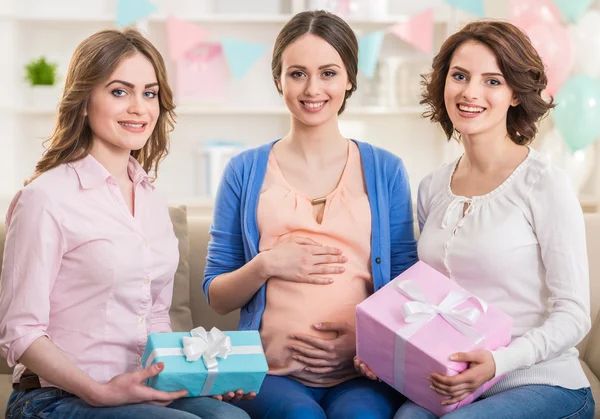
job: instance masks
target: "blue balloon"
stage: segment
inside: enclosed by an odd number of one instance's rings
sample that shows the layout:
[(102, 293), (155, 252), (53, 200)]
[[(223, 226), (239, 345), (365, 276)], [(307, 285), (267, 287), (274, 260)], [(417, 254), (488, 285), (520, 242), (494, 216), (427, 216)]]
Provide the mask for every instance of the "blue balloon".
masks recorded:
[(573, 77), (566, 82), (556, 96), (556, 101), (557, 105), (553, 112), (553, 118), (557, 128), (572, 151), (576, 151), (585, 148), (594, 142), (600, 135), (600, 81), (588, 76), (582, 75)]

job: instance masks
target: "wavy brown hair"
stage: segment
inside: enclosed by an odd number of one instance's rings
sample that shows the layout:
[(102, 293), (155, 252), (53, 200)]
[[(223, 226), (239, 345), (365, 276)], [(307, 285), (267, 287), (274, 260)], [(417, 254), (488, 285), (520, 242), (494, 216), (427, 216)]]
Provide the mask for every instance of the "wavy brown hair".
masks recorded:
[(77, 161), (87, 156), (92, 146), (92, 132), (85, 113), (93, 88), (108, 79), (122, 60), (130, 57), (137, 53), (144, 55), (153, 65), (159, 86), (159, 100), (160, 112), (155, 128), (143, 148), (131, 151), (131, 155), (139, 162), (146, 172), (152, 173), (154, 180), (157, 175), (159, 162), (169, 153), (169, 133), (173, 130), (175, 118), (173, 95), (169, 85), (164, 61), (158, 50), (138, 31), (134, 29), (120, 30), (103, 30), (92, 35), (79, 44), (71, 59), (67, 73), (63, 95), (58, 108), (57, 120), (53, 133), (47, 141), (49, 145), (42, 157), (36, 165), (34, 175), (26, 184), (41, 174), (62, 164)]
[(451, 60), (455, 50), (466, 41), (474, 41), (484, 44), (494, 52), (499, 67), (506, 80), (519, 102), (517, 106), (509, 108), (507, 116), (507, 132), (512, 141), (520, 145), (530, 144), (537, 132), (537, 122), (546, 115), (554, 106), (552, 97), (549, 101), (544, 100), (542, 93), (547, 84), (547, 78), (543, 62), (527, 36), (521, 29), (507, 22), (490, 20), (471, 22), (447, 39), (433, 60), (431, 73), (422, 77), (423, 90), (421, 103), (427, 106), (428, 110), (422, 114), (434, 122), (440, 123), (448, 139), (458, 138), (444, 103), (444, 89)]
[(279, 87), (282, 70), (282, 56), (285, 49), (302, 35), (309, 33), (320, 37), (332, 46), (341, 57), (347, 72), (348, 79), (351, 84), (351, 89), (346, 91), (344, 99), (338, 115), (344, 111), (347, 100), (357, 88), (358, 56), (358, 41), (353, 31), (345, 21), (334, 14), (321, 10), (299, 12), (281, 29), (276, 39), (272, 59), (272, 74), (278, 93), (282, 93)]

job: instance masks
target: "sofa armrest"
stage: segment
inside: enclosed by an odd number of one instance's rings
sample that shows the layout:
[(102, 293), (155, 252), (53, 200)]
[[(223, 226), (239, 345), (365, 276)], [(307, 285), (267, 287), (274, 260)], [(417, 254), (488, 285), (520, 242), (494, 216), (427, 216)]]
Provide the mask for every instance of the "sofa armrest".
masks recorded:
[(597, 257), (600, 251), (600, 213), (594, 214), (584, 214), (586, 229), (587, 248), (589, 264), (590, 294), (591, 303), (590, 308), (592, 323), (591, 329), (583, 342), (579, 346), (581, 353), (581, 357), (588, 365), (594, 374), (600, 378), (600, 258)]
[(8, 366), (5, 359), (1, 358), (0, 359), (0, 374), (7, 374), (12, 375), (12, 371), (13, 369)]
[(595, 321), (593, 321), (592, 328), (590, 332), (587, 337), (587, 341), (584, 355), (583, 359), (588, 365), (591, 370), (596, 376), (600, 378), (600, 312), (596, 317)]

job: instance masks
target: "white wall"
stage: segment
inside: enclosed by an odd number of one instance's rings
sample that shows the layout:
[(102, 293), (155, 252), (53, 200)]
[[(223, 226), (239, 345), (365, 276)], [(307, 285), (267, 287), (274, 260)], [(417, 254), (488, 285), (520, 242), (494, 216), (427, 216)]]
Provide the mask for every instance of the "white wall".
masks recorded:
[[(24, 63), (43, 55), (59, 63), (59, 74), (64, 75), (72, 52), (81, 40), (100, 29), (113, 27), (116, 0), (0, 0), (0, 53), (4, 65), (0, 65), (0, 79), (5, 81), (4, 94), (0, 95), (0, 123), (3, 128), (0, 138), (0, 210), (33, 171), (35, 163), (43, 151), (43, 142), (51, 133), (54, 121), (54, 107), (38, 109), (28, 102), (28, 89), (23, 80)], [(197, 150), (207, 141), (216, 140), (240, 141), (249, 146), (259, 145), (285, 135), (289, 127), (289, 118), (270, 79), (270, 48), (241, 80), (231, 82), (222, 104), (203, 104), (199, 107), (181, 106), (169, 156), (161, 165), (157, 185), (172, 202), (194, 204), (211, 201), (195, 195), (197, 175), (201, 172)], [(390, 35), (386, 35), (381, 57), (401, 56), (414, 62), (407, 70), (411, 102), (401, 104), (405, 108), (372, 108), (377, 102), (367, 94), (382, 87), (360, 75), (359, 89), (349, 103), (348, 111), (342, 118), (342, 126), (347, 127), (346, 121), (363, 123), (361, 140), (386, 148), (402, 157), (409, 172), (414, 195), (422, 177), (434, 168), (460, 153), (460, 146), (447, 144), (439, 128), (420, 116), (420, 109), (415, 107), (418, 91), (418, 72), (426, 68), (431, 58)], [(207, 28), (215, 37), (230, 36), (272, 45), (286, 18), (264, 16), (251, 19), (225, 15), (216, 20), (208, 16), (200, 17), (192, 13), (181, 16)], [(436, 18), (435, 37), (437, 47), (468, 16), (452, 12), (442, 0), (388, 0), (390, 15), (403, 19), (429, 6), (434, 6)], [(174, 81), (175, 65), (168, 57), (166, 26), (164, 18), (154, 17), (142, 26), (166, 59), (172, 85)], [(350, 21), (358, 34), (385, 28), (396, 21), (392, 17), (377, 21)], [(487, 10), (499, 17), (506, 17), (506, 1), (486, 0)], [(584, 189), (582, 194), (600, 196), (600, 170), (596, 169), (596, 174)], [(282, 12), (289, 13), (303, 9), (304, 0), (280, 0)], [(208, 0), (156, 0), (161, 6), (185, 3), (199, 5)], [(228, 0), (246, 7), (248, 0)], [(61, 12), (60, 4), (71, 7)], [(230, 111), (218, 112), (222, 106)]]

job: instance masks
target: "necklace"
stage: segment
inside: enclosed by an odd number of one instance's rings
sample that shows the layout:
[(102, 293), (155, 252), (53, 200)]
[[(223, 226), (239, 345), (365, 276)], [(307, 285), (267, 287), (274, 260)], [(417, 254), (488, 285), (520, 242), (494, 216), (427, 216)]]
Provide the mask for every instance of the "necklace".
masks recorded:
[(311, 199), (311, 203), (314, 207), (315, 205), (324, 204), (326, 201), (326, 197), (321, 197), (319, 198)]

